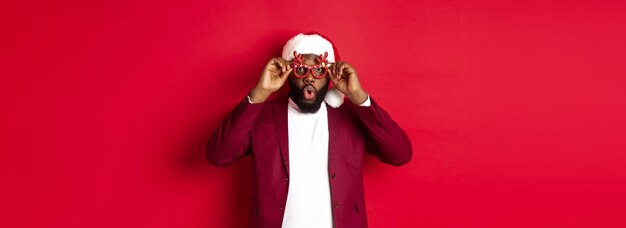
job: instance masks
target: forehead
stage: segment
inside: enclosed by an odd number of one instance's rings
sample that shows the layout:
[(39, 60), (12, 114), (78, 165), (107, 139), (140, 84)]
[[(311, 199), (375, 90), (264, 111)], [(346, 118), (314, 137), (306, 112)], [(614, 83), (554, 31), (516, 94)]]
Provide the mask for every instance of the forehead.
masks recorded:
[(304, 59), (303, 63), (307, 65), (315, 65), (319, 63), (316, 61), (319, 56), (320, 55), (312, 54), (302, 54), (303, 59)]

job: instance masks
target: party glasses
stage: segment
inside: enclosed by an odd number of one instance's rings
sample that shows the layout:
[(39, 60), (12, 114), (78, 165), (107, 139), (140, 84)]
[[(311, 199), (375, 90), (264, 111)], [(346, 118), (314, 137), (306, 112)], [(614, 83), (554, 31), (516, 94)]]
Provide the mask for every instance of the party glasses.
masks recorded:
[(310, 72), (314, 78), (321, 79), (326, 77), (329, 71), (328, 67), (330, 66), (327, 59), (328, 53), (329, 52), (325, 52), (322, 56), (321, 54), (316, 60), (318, 64), (313, 66), (309, 66), (304, 64), (304, 57), (300, 54), (295, 51), (293, 52), (294, 58), (291, 64), (294, 71), (294, 76), (297, 78), (302, 78), (306, 77)]

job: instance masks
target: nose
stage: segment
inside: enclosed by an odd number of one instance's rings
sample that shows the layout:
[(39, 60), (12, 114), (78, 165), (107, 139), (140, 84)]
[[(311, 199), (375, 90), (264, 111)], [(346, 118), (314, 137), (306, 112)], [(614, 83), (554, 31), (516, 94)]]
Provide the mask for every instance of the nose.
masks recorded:
[(303, 78), (305, 84), (313, 84), (314, 82), (314, 77), (312, 76), (312, 72), (311, 72), (307, 74), (306, 77)]

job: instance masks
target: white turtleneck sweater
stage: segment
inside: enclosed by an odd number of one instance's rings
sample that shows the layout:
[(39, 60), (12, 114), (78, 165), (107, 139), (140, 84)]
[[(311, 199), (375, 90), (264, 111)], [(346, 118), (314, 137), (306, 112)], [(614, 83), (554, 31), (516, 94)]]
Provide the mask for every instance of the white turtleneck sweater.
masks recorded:
[[(288, 107), (289, 164), (290, 178), (288, 194), (283, 223), (283, 228), (332, 228), (333, 224), (328, 167), (328, 143), (329, 137), (327, 108), (324, 103), (316, 113), (302, 113), (290, 97)], [(369, 97), (361, 106), (370, 106)]]
[[(333, 228), (333, 222), (328, 170), (328, 143), (329, 139), (327, 107), (324, 103), (316, 113), (302, 113), (294, 102), (289, 97), (288, 108), (288, 128), (290, 181), (282, 228)], [(371, 106), (369, 95), (367, 99), (361, 106)]]
[(322, 228), (332, 228), (332, 215), (330, 191), (328, 172), (328, 119), (326, 105), (322, 104), (319, 110), (315, 113), (301, 113), (295, 103), (289, 98), (288, 111), (289, 161), (290, 179), (287, 200), (283, 222), (283, 228), (306, 228), (311, 227)]

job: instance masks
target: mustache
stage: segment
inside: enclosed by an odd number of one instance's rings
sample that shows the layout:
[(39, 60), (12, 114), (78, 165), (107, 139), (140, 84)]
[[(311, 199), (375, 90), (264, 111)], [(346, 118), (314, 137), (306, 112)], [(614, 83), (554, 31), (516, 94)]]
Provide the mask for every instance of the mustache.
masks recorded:
[(305, 84), (301, 87), (303, 88), (300, 88), (300, 91), (303, 91), (307, 86), (311, 86), (317, 93), (318, 89), (316, 88), (315, 87), (313, 84)]

